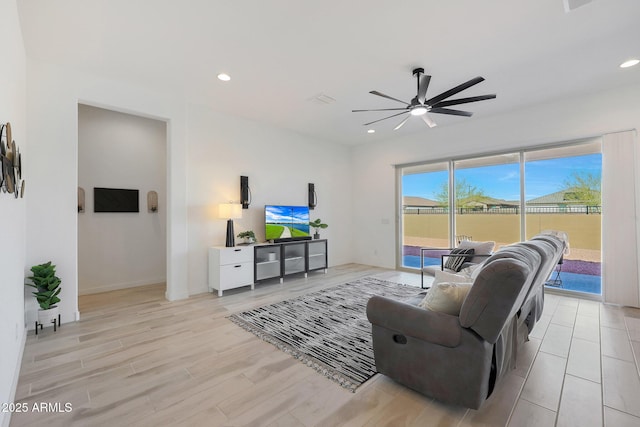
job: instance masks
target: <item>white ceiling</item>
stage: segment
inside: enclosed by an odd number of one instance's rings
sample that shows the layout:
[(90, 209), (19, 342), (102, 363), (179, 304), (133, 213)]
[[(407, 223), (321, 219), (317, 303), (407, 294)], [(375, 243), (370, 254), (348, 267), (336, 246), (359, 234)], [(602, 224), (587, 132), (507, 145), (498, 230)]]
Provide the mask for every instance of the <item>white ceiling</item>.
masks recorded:
[[(479, 75), (487, 80), (463, 92), (453, 98), (496, 93), (497, 99), (459, 106), (475, 113), (471, 118), (431, 114), (442, 127), (567, 96), (640, 83), (640, 66), (621, 70), (617, 65), (631, 57), (640, 57), (640, 0), (596, 0), (565, 14), (563, 0), (404, 0), (400, 1), (360, 0), (339, 1), (267, 0), (18, 0), (27, 56), (176, 95), (194, 103), (207, 105), (217, 111), (249, 118), (319, 138), (347, 144), (358, 144), (416, 132), (429, 133), (429, 128), (416, 117), (397, 132), (392, 130), (402, 119), (395, 118), (375, 124), (376, 134), (367, 134), (363, 123), (384, 117), (384, 113), (352, 113), (351, 109), (394, 108), (402, 105), (367, 93), (372, 89), (409, 101), (416, 94), (416, 84), (410, 70), (421, 65), (432, 77), (428, 98)], [(321, 93), (337, 100), (329, 105), (309, 101)], [(232, 80), (225, 84), (215, 77), (220, 72), (231, 74)]]

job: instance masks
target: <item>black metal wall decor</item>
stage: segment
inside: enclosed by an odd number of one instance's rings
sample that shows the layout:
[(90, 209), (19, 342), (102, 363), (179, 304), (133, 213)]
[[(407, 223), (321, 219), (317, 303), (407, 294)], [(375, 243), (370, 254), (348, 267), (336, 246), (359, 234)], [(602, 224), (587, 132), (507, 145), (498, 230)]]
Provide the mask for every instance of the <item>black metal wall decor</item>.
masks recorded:
[(317, 205), (317, 194), (315, 190), (315, 184), (313, 183), (309, 183), (308, 186), (308, 206), (310, 210), (313, 210)]
[(242, 205), (242, 209), (248, 209), (251, 202), (251, 193), (249, 185), (247, 176), (240, 176), (240, 202)]
[(22, 178), (22, 167), (21, 154), (13, 138), (10, 122), (4, 124), (0, 124), (0, 192), (12, 194), (15, 198), (24, 197), (24, 181)]

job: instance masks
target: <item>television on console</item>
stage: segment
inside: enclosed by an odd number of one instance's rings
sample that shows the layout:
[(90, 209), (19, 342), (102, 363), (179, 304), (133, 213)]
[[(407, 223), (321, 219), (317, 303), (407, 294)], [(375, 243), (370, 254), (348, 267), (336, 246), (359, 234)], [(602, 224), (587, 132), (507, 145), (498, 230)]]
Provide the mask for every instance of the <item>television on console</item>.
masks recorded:
[(309, 214), (309, 210), (308, 206), (287, 206), (265, 205), (265, 236), (266, 240), (272, 240), (276, 242), (292, 241), (297, 240), (310, 240)]

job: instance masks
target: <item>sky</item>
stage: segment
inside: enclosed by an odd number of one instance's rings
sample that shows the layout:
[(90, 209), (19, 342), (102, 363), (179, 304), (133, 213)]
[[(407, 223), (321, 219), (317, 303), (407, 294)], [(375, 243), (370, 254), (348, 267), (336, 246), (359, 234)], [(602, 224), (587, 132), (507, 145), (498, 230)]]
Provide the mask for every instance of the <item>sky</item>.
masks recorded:
[[(580, 156), (525, 162), (525, 170), (526, 178), (525, 182), (526, 200), (532, 199), (559, 191), (565, 188), (564, 183), (571, 178), (572, 173), (590, 173), (600, 177), (602, 168), (601, 154), (591, 154)], [(470, 184), (483, 191), (487, 195), (494, 198), (508, 200), (520, 200), (520, 181), (519, 164), (513, 164), (499, 165), (457, 170), (455, 174), (456, 179), (464, 179)], [(403, 196), (416, 196), (433, 200), (437, 199), (436, 195), (441, 189), (448, 177), (447, 171), (402, 176)]]

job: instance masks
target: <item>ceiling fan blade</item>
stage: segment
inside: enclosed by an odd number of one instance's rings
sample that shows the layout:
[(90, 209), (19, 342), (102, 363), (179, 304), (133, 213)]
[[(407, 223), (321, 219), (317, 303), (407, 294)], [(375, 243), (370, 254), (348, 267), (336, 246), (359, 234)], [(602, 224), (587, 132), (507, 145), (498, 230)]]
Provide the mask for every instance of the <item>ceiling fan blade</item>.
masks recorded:
[(372, 94), (386, 98), (392, 100), (402, 103), (408, 106), (409, 104), (405, 102), (387, 95), (379, 92), (377, 91), (371, 91), (368, 93)]
[(380, 122), (380, 121), (384, 120), (401, 115), (402, 114), (406, 114), (407, 112), (407, 111), (396, 114), (380, 119), (367, 123), (364, 124), (364, 126), (370, 125), (374, 123)]
[(407, 108), (390, 108), (388, 109), (379, 109), (361, 110), (352, 110), (352, 112), (361, 112), (380, 111), (399, 111), (401, 110), (408, 111)]
[(427, 114), (425, 114), (421, 116), (422, 120), (431, 128), (432, 128), (438, 125), (431, 119), (431, 117)]
[(393, 131), (397, 130), (403, 126), (408, 120), (411, 116), (412, 115), (409, 115), (393, 129), (395, 130)]
[(431, 108), (428, 112), (434, 113), (445, 114), (461, 116), (471, 117), (474, 113), (470, 112), (445, 108), (441, 108), (437, 107), (439, 108)]
[(426, 101), (425, 100), (425, 104), (432, 106), (445, 99), (474, 85), (484, 81), (484, 77), (477, 77), (470, 80), (449, 90), (442, 93)]
[(423, 75), (420, 81), (418, 93), (418, 101), (422, 104), (424, 103), (426, 96), (427, 89), (428, 89), (431, 77), (430, 75)]
[(490, 94), (492, 95), (487, 95), (463, 98), (439, 102), (431, 106), (436, 108), (443, 107), (473, 102), (497, 98), (495, 94)]

